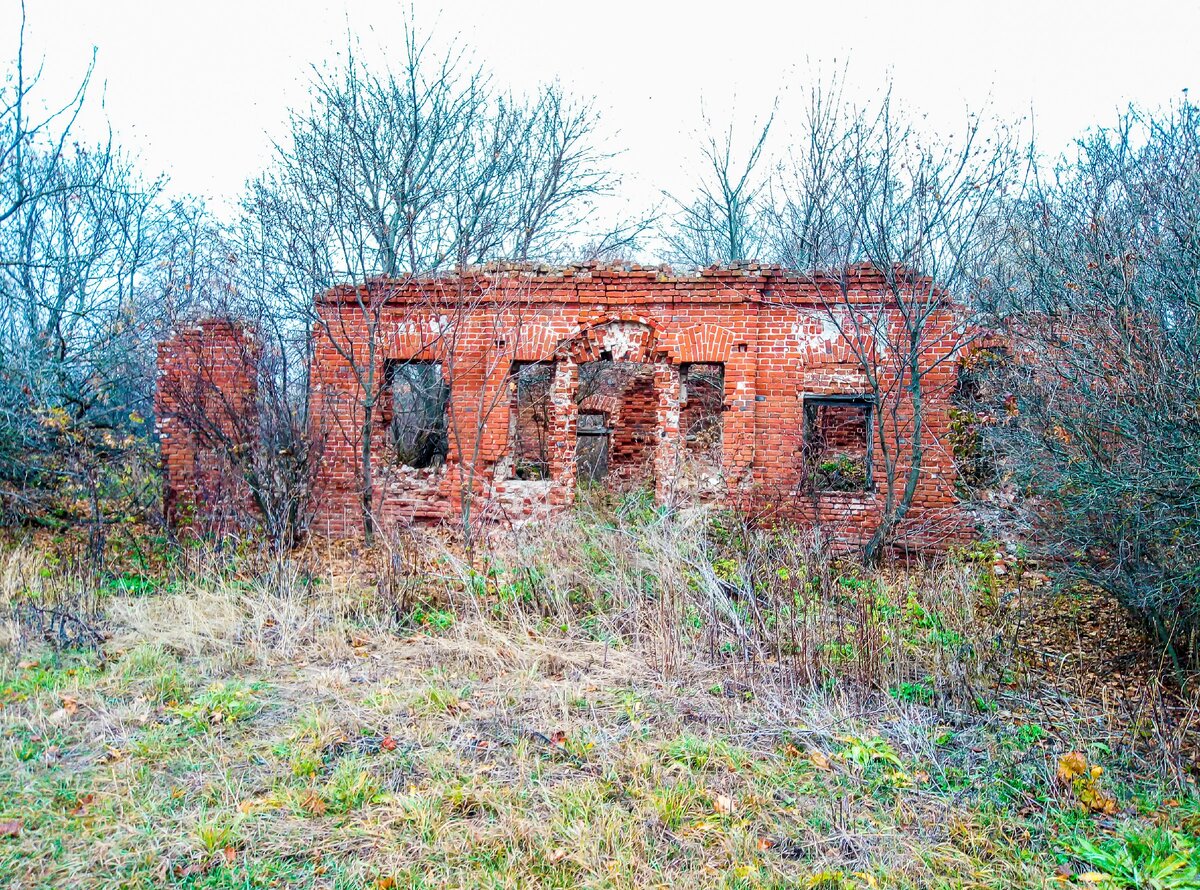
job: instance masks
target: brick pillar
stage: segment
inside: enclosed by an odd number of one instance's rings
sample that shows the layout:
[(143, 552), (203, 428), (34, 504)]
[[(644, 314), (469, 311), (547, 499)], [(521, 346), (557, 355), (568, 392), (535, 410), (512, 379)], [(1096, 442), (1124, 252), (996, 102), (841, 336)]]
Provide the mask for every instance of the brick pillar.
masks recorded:
[(575, 399), (579, 383), (579, 366), (569, 358), (556, 362), (550, 397), (549, 439), (548, 448), (549, 453), (550, 477), (555, 483), (551, 493), (552, 504), (560, 505), (570, 504), (574, 501), (576, 482), (576, 457), (578, 406)]
[(665, 361), (658, 361), (654, 367), (654, 385), (658, 397), (657, 416), (657, 437), (654, 459), (655, 496), (659, 502), (667, 502), (675, 489), (681, 453), (684, 447), (680, 427), (680, 411), (681, 383), (679, 366)]
[(207, 319), (180, 329), (169, 339), (159, 344), (157, 362), (156, 420), (164, 468), (164, 515), (170, 529), (220, 535), (246, 526), (255, 520), (258, 514), (245, 478), (245, 462), (257, 435), (256, 397), (259, 344), (252, 331), (241, 323), (224, 319)]
[(722, 467), (727, 487), (731, 496), (736, 498), (738, 490), (752, 486), (756, 438), (757, 380), (757, 349), (743, 342), (736, 344), (725, 365), (725, 411), (723, 416)]

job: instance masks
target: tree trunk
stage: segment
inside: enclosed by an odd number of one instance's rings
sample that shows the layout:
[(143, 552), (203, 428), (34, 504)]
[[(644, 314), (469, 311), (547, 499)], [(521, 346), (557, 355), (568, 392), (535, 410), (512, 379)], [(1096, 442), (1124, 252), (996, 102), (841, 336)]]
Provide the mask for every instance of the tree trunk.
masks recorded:
[(912, 381), (910, 385), (910, 402), (913, 414), (909, 467), (906, 476), (904, 489), (898, 502), (887, 510), (883, 520), (872, 535), (864, 550), (864, 562), (872, 566), (878, 563), (895, 530), (907, 515), (914, 499), (921, 474), (923, 458), (923, 395), (919, 345), (920, 337), (916, 336), (910, 344), (909, 371)]
[(361, 456), (361, 480), (362, 484), (361, 503), (364, 539), (368, 545), (373, 543), (376, 530), (373, 511), (373, 477), (372, 462), (373, 400), (369, 398), (363, 403), (363, 414)]

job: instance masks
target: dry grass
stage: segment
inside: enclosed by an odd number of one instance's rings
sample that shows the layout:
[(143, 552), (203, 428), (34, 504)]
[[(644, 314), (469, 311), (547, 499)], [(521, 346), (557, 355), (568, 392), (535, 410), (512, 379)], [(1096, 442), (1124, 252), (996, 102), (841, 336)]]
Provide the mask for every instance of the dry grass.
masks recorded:
[[(156, 590), (110, 587), (87, 616), (108, 634), (102, 653), (50, 649), (13, 623), (0, 662), (0, 822), (16, 832), (0, 839), (0, 881), (15, 887), (653, 887), (1039, 887), (1056, 885), (1055, 870), (1085, 871), (1074, 844), (1119, 830), (1185, 832), (1200, 827), (1200, 803), (1141, 770), (1134, 753), (1095, 744), (1110, 737), (1084, 708), (1070, 721), (1042, 724), (1006, 684), (996, 633), (975, 607), (990, 591), (963, 565), (912, 573), (848, 574), (808, 540), (731, 528), (704, 511), (666, 517), (635, 501), (602, 516), (586, 512), (500, 542), (472, 565), (436, 537), (397, 539), (375, 554), (334, 557), (318, 546), (284, 566), (189, 555), (178, 570), (159, 572)], [(1106, 768), (1100, 789), (1118, 802), (1117, 815), (1089, 812), (1055, 776), (1057, 757), (1076, 748)], [(0, 570), (6, 604), (52, 593), (43, 557), (27, 549), (6, 554)]]

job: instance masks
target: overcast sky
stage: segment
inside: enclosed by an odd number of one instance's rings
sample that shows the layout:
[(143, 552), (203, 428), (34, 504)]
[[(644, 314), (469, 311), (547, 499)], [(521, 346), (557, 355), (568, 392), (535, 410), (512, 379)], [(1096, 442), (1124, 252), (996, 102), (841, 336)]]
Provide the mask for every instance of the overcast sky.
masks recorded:
[[(685, 169), (692, 164), (702, 102), (715, 122), (760, 120), (780, 93), (785, 118), (790, 97), (801, 96), (816, 72), (848, 69), (849, 92), (864, 96), (875, 93), (890, 74), (904, 103), (927, 114), (929, 127), (948, 132), (960, 124), (969, 105), (1011, 119), (1034, 116), (1040, 147), (1056, 151), (1089, 126), (1108, 122), (1129, 101), (1158, 106), (1199, 85), (1200, 2), (1127, 2), (872, 0), (707, 3), (618, 0), (582, 3), (520, 0), (324, 0), (28, 0), (28, 53), (45, 64), (43, 97), (65, 97), (97, 49), (90, 130), (98, 131), (100, 104), (120, 143), (138, 152), (145, 170), (170, 174), (174, 189), (206, 196), (224, 207), (265, 163), (290, 105), (303, 102), (310, 65), (335, 57), (353, 30), (370, 56), (397, 52), (405, 13), (445, 41), (459, 34), (504, 85), (521, 92), (553, 78), (599, 107), (632, 204), (651, 204), (663, 189), (682, 191)], [(2, 0), (4, 35), (15, 52), (19, 0)]]

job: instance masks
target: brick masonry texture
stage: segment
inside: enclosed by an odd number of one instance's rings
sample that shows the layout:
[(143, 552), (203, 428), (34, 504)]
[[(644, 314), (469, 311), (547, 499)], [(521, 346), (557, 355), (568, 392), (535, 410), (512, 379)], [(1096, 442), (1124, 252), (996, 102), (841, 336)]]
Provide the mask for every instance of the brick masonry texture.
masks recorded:
[[(887, 500), (889, 462), (902, 489), (914, 419), (908, 394), (896, 394), (894, 364), (885, 342), (902, 342), (903, 327), (884, 276), (865, 266), (837, 279), (795, 275), (775, 267), (743, 264), (684, 276), (638, 266), (499, 267), (428, 280), (379, 280), (359, 288), (338, 288), (318, 298), (312, 378), (312, 432), (322, 445), (315, 486), (313, 531), (336, 537), (362, 534), (361, 458), (368, 346), (375, 342), (372, 510), (382, 528), (408, 523), (521, 521), (549, 516), (574, 501), (579, 413), (600, 411), (612, 428), (609, 450), (614, 485), (636, 464), (663, 503), (696, 497), (722, 501), (764, 520), (820, 521), (842, 543), (862, 542), (878, 524)], [(934, 549), (961, 538), (967, 530), (954, 493), (955, 472), (948, 442), (948, 407), (955, 376), (956, 325), (949, 310), (930, 317), (920, 359), (923, 370), (923, 460), (912, 508), (902, 527), (901, 544)], [(883, 401), (873, 409), (884, 428), (871, 430), (872, 476), (867, 492), (815, 492), (805, 458), (804, 399), (821, 396), (870, 396), (872, 377)], [(384, 361), (438, 361), (451, 390), (446, 417), (450, 451), (444, 463), (419, 470), (399, 463), (389, 443)], [(514, 478), (515, 367), (528, 362), (552, 362), (544, 435), (549, 478)], [(179, 431), (169, 400), (159, 399), (170, 498), (211, 483), (198, 468), (207, 442)], [(197, 349), (216, 360), (246, 351), (220, 341), (245, 337), (236, 326), (214, 324), (178, 335), (159, 349), (161, 381), (183, 374)], [(608, 362), (637, 369), (620, 391), (579, 395), (581, 365)], [(219, 376), (239, 405), (254, 389), (232, 360)], [(723, 396), (686, 384), (692, 372), (723, 383)], [(688, 437), (697, 428), (716, 438), (700, 447)], [(876, 356), (867, 370), (858, 357)]]
[(255, 518), (255, 506), (239, 463), (255, 437), (258, 345), (252, 331), (240, 324), (222, 319), (206, 319), (182, 329), (158, 347), (158, 384), (156, 392), (156, 420), (165, 470), (164, 513), (170, 527), (218, 534), (241, 527)]

